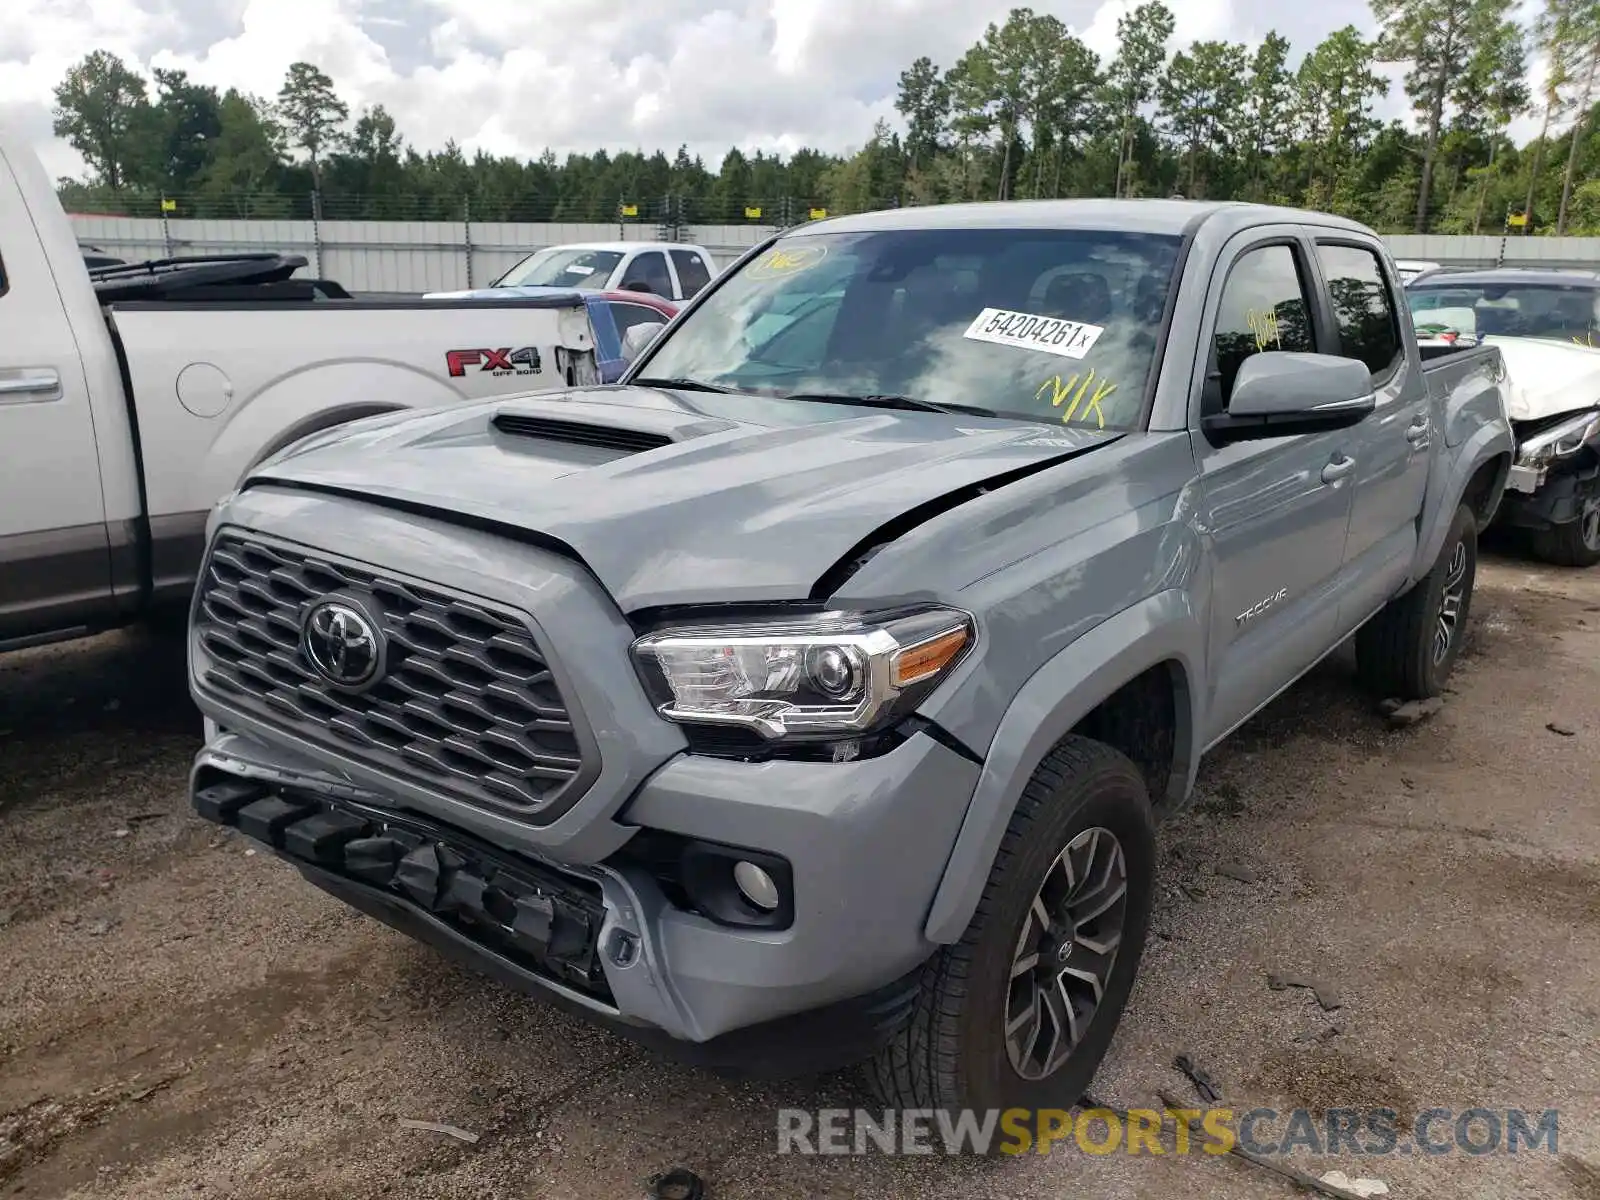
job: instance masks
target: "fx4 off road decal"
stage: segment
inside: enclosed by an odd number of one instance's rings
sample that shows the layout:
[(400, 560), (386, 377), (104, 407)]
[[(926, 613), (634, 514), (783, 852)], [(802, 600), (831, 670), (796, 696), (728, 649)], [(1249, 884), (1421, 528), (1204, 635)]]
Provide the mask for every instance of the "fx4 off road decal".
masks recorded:
[(466, 375), (468, 368), (476, 366), (478, 371), (501, 375), (536, 375), (542, 373), (541, 357), (538, 348), (529, 346), (517, 349), (464, 349), (446, 351), (446, 357), (449, 377), (459, 377)]

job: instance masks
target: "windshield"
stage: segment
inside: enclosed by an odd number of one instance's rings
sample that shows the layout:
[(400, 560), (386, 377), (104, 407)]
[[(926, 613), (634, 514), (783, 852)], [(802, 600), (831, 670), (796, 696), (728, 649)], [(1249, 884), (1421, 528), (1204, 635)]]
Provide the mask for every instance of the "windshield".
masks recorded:
[(1177, 237), (1098, 230), (942, 229), (788, 236), (723, 282), (648, 359), (641, 376), (690, 380), (757, 395), (901, 396), (935, 404), (982, 407), (1003, 415), (1105, 428), (1130, 429), (1140, 420), (1146, 383), (1157, 357), (1159, 331), (1180, 242)]
[(1600, 340), (1600, 323), (1597, 319), (1596, 302), (1600, 289), (1546, 284), (1459, 284), (1413, 287), (1406, 292), (1414, 322), (1420, 327), (1439, 326), (1472, 336), (1494, 335), (1562, 339), (1593, 345)]
[(602, 289), (623, 256), (620, 251), (550, 247), (536, 252), (520, 262), (494, 283), (495, 287), (550, 286), (595, 290)]

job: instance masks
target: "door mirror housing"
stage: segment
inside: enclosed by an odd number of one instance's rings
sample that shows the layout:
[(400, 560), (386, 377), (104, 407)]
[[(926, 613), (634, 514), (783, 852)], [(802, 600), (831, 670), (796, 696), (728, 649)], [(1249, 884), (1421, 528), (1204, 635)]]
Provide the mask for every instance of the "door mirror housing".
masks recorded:
[(1376, 409), (1376, 398), (1368, 366), (1360, 360), (1324, 354), (1287, 352), (1253, 354), (1240, 365), (1226, 411), (1203, 418), (1203, 430), (1213, 441), (1233, 441), (1339, 429), (1357, 424)]
[(622, 338), (622, 357), (625, 362), (632, 363), (654, 340), (666, 326), (664, 322), (642, 322), (628, 328)]

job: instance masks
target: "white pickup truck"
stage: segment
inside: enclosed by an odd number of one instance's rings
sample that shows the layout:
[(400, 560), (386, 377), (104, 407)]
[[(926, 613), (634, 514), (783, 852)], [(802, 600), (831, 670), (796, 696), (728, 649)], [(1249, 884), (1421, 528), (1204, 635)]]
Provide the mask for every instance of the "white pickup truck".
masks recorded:
[(84, 634), (133, 622), (165, 601), (187, 601), (198, 566), (207, 513), (252, 467), (303, 436), (376, 413), (594, 383), (619, 350), (616, 329), (578, 293), (463, 304), (422, 300), (350, 301), (338, 286), (291, 277), (304, 259), (274, 255), (181, 260), (91, 271), (48, 178), (27, 144), (0, 130), (0, 650)]

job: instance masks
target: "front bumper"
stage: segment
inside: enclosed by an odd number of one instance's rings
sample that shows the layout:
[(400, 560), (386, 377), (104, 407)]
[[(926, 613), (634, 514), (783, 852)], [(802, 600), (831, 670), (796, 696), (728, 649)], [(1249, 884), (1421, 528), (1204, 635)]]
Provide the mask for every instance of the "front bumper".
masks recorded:
[[(191, 779), (197, 810), (212, 820), (237, 824), (328, 891), (525, 989), (554, 997), (651, 1039), (714, 1050), (733, 1036), (750, 1059), (757, 1030), (833, 1023), (843, 1004), (868, 1042), (883, 1034), (882, 992), (916, 970), (936, 949), (923, 935), (925, 920), (977, 783), (980, 766), (920, 731), (880, 756), (844, 763), (792, 761), (746, 762), (689, 753), (684, 734), (652, 708), (627, 653), (633, 631), (597, 581), (554, 550), (350, 499), (261, 487), (230, 497), (213, 519), (211, 533), (244, 529), (424, 584), (448, 578), (452, 590), (524, 617), (558, 677), (575, 728), (587, 740), (585, 781), (553, 813), (522, 816), (473, 803), (470, 796), (386, 761), (351, 752), (298, 717), (288, 721), (206, 683), (209, 655), (199, 634), (190, 638), (190, 673), (208, 734)], [(792, 918), (781, 929), (728, 925), (694, 910), (636, 847), (653, 839), (692, 839), (780, 858), (792, 880)], [(220, 784), (247, 785), (256, 791), (229, 811), (206, 790)], [(400, 846), (363, 845), (358, 871), (343, 854), (349, 842), (386, 839)], [(433, 847), (400, 875), (398, 864), (420, 845)], [(289, 837), (291, 827), (314, 816), (317, 826)], [(804, 1065), (817, 1070), (822, 1047), (814, 1046)], [(852, 1039), (835, 1033), (841, 1054)]]
[[(936, 948), (921, 933), (927, 910), (977, 780), (978, 766), (921, 733), (880, 757), (846, 764), (792, 762), (747, 763), (686, 755), (670, 761), (641, 787), (622, 813), (628, 824), (755, 848), (784, 857), (794, 869), (794, 920), (782, 931), (728, 927), (671, 904), (651, 875), (619, 855), (600, 863), (566, 863), (501, 847), (435, 819), (419, 816), (279, 748), (210, 726), (190, 782), (195, 810), (209, 820), (241, 829), (300, 870), (311, 882), (389, 924), (527, 992), (544, 995), (693, 1061), (765, 1074), (813, 1071), (859, 1059), (888, 1037), (909, 1011), (908, 981)], [(374, 845), (397, 839), (399, 850)]]
[(1514, 467), (1497, 517), (1500, 523), (1509, 527), (1537, 531), (1577, 521), (1582, 517), (1586, 507), (1600, 492), (1600, 457), (1592, 450), (1585, 450), (1579, 463), (1562, 463), (1555, 467)]

